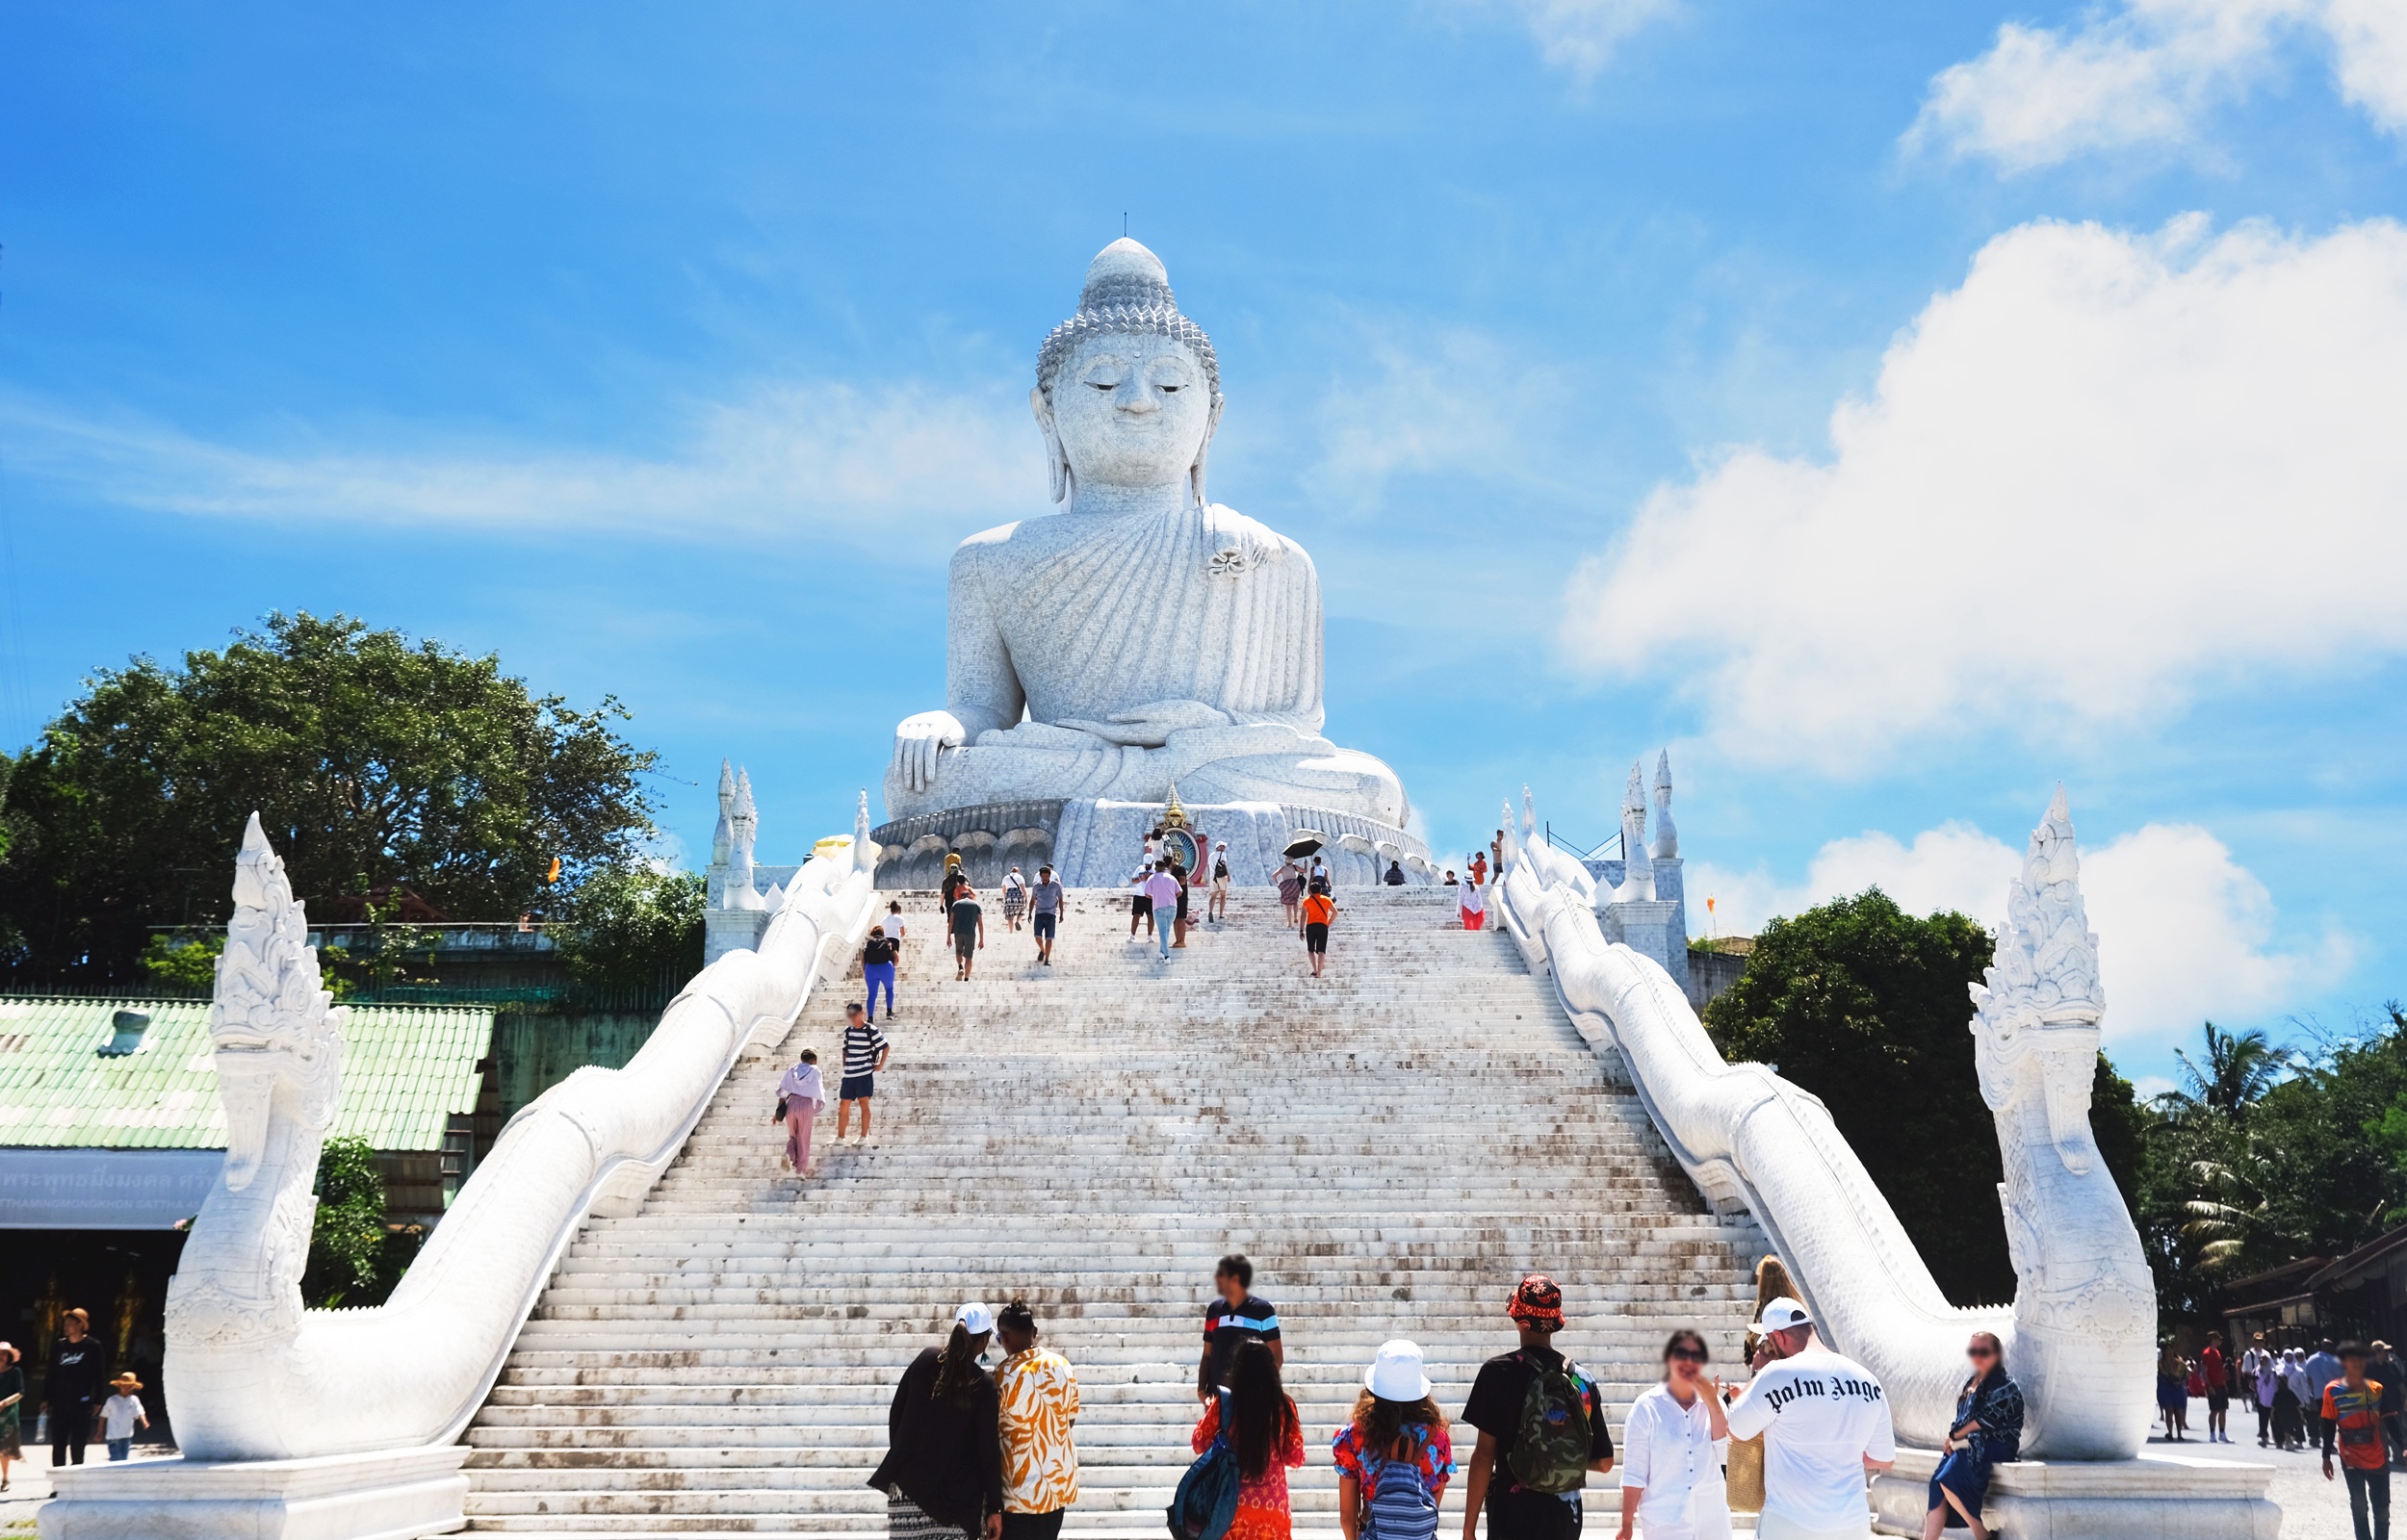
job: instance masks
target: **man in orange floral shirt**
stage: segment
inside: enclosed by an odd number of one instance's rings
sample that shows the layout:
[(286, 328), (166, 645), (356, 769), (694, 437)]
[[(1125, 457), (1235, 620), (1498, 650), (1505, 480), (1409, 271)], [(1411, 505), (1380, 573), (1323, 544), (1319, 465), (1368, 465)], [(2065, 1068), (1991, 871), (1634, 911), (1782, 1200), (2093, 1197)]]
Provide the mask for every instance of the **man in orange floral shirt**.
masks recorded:
[(996, 1372), (1004, 1492), (1002, 1525), (1003, 1540), (1057, 1540), (1066, 1509), (1078, 1500), (1077, 1462), (1072, 1432), (1080, 1405), (1074, 1371), (1061, 1354), (1038, 1346), (1038, 1328), (1025, 1300), (1014, 1299), (996, 1315), (996, 1340), (1007, 1355)]

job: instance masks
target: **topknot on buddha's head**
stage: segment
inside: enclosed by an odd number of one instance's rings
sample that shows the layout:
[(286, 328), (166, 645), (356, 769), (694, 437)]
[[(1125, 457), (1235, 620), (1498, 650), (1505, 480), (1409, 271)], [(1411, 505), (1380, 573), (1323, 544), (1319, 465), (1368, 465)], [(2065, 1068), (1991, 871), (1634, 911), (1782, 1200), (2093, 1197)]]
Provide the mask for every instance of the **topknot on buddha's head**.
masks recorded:
[(1204, 331), (1179, 312), (1162, 261), (1143, 244), (1126, 237), (1109, 244), (1089, 265), (1076, 314), (1051, 330), (1041, 348), (1037, 366), (1038, 387), (1049, 398), (1057, 374), (1080, 341), (1103, 334), (1157, 335), (1178, 341), (1189, 346), (1203, 371), (1212, 401), (1220, 400), (1216, 354)]

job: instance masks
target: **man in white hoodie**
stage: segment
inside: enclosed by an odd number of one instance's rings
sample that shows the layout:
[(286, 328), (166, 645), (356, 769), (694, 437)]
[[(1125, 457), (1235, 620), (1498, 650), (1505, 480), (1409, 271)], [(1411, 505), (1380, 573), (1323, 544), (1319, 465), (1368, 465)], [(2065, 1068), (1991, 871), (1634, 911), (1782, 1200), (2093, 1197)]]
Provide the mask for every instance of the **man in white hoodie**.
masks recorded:
[(1785, 1296), (1769, 1302), (1761, 1316), (1764, 1337), (1754, 1361), (1755, 1376), (1727, 1411), (1727, 1428), (1733, 1438), (1766, 1437), (1765, 1505), (1756, 1529), (1762, 1540), (1868, 1540), (1872, 1530), (1866, 1474), (1889, 1469), (1896, 1457), (1892, 1422), (1882, 1387), (1863, 1367), (1819, 1344), (1805, 1305)]

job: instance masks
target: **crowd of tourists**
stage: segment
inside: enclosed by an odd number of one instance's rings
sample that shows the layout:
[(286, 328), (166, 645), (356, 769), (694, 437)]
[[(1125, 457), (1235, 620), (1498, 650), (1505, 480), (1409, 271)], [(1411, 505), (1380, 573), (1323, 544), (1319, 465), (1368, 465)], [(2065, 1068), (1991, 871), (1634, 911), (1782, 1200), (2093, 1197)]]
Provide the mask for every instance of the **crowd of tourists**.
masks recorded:
[[(1664, 1348), (1662, 1379), (1639, 1396), (1624, 1419), (1618, 1450), (1599, 1381), (1554, 1346), (1565, 1322), (1563, 1291), (1547, 1274), (1520, 1279), (1504, 1307), (1518, 1341), (1482, 1365), (1455, 1423), (1438, 1404), (1420, 1346), (1401, 1337), (1383, 1344), (1364, 1370), (1350, 1417), (1327, 1435), (1345, 1540), (1435, 1540), (1445, 1490), (1461, 1475), (1465, 1539), (1543, 1540), (1575, 1540), (1585, 1526), (1582, 1493), (1592, 1476), (1619, 1470), (1618, 1540), (1727, 1540), (1732, 1528), (1723, 1470), (1730, 1439), (1762, 1439), (1764, 1451), (1760, 1534), (1771, 1540), (1870, 1535), (1866, 1479), (1897, 1457), (1885, 1396), (1870, 1373), (1820, 1343), (1805, 1306), (1780, 1297), (1765, 1305), (1746, 1384), (1732, 1388), (1711, 1373), (1707, 1340), (1693, 1328), (1674, 1331)], [(1053, 1540), (1079, 1494), (1076, 1372), (1043, 1344), (1032, 1310), (1017, 1299), (997, 1313), (975, 1301), (959, 1307), (943, 1346), (924, 1348), (903, 1373), (889, 1410), (889, 1449), (868, 1482), (886, 1496), (891, 1540)], [(1307, 1429), (1282, 1381), (1287, 1350), (1277, 1308), (1254, 1293), (1251, 1262), (1234, 1254), (1222, 1260), (1204, 1320), (1189, 1465), (1165, 1516), (1173, 1540), (1287, 1540), (1293, 1530), (1286, 1473), (1307, 1463)], [(1995, 1337), (1978, 1333), (1948, 1451), (1930, 1486), (1929, 1537), (1954, 1514), (1985, 1540), (1980, 1517), (1991, 1465), (2017, 1457), (2023, 1408)], [(1457, 1464), (1457, 1423), (1469, 1431), (1467, 1463)], [(991, 1344), (1000, 1362), (983, 1367)]]

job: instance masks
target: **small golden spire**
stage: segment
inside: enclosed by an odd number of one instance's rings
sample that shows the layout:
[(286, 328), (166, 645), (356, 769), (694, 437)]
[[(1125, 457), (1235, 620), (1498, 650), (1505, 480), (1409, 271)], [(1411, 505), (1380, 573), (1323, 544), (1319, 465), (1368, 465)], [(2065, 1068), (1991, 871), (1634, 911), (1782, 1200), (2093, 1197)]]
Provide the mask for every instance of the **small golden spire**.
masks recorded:
[(1165, 827), (1169, 829), (1184, 829), (1186, 822), (1186, 816), (1179, 801), (1174, 780), (1170, 786), (1168, 803), (1165, 814)]

